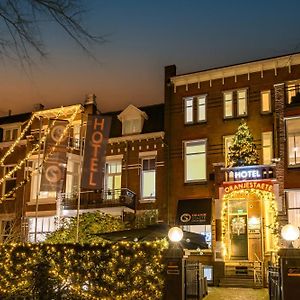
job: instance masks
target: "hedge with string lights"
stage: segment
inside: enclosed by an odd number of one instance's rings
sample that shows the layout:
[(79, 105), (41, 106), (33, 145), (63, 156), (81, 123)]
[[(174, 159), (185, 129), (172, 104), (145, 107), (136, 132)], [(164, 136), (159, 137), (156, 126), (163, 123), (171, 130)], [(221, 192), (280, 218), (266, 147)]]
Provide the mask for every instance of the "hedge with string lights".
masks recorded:
[(167, 246), (167, 242), (163, 240), (151, 242), (133, 242), (105, 243), (93, 245), (89, 244), (10, 244), (0, 245), (0, 299), (44, 299), (99, 299), (104, 300), (161, 299), (164, 282), (164, 265), (162, 259), (162, 255)]

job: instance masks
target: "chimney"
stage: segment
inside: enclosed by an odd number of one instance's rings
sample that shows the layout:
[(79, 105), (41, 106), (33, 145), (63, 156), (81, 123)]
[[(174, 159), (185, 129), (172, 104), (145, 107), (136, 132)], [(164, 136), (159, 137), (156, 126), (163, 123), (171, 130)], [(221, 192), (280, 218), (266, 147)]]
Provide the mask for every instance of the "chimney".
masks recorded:
[(35, 105), (34, 103), (33, 111), (40, 111), (44, 109), (44, 105), (40, 103), (36, 103)]
[(12, 111), (13, 110), (9, 109), (8, 114), (8, 116), (11, 116), (12, 115)]
[(94, 94), (87, 94), (84, 103), (85, 111), (89, 114), (95, 114), (97, 110), (97, 106), (96, 95)]

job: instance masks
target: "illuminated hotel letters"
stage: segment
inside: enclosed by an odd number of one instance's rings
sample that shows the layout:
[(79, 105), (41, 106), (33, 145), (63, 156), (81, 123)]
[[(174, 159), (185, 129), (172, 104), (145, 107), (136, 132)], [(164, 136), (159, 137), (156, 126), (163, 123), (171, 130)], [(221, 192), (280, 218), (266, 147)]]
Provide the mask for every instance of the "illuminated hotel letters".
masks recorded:
[(250, 169), (248, 170), (243, 170), (234, 172), (234, 176), (236, 180), (250, 179), (254, 179), (261, 178), (261, 176), (258, 170), (256, 169)]
[(109, 135), (111, 119), (109, 117), (105, 117), (98, 115), (90, 115), (88, 121), (86, 138), (84, 158), (84, 164), (82, 178), (82, 182), (81, 187), (88, 189), (102, 189), (102, 181), (103, 170), (105, 159), (106, 148), (107, 142)]

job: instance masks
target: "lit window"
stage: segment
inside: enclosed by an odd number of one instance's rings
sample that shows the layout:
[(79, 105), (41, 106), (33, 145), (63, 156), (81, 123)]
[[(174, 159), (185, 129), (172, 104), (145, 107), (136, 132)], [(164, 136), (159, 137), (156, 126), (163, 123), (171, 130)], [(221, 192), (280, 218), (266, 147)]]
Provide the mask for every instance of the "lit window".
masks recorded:
[(237, 93), (237, 112), (238, 116), (243, 116), (247, 115), (247, 90), (238, 90)]
[[(11, 177), (4, 180), (2, 190), (2, 194), (4, 195), (10, 192), (16, 187), (16, 183), (17, 177), (15, 172), (10, 176)], [(4, 176), (14, 169), (15, 165), (11, 165), (9, 166), (4, 166)], [(15, 198), (15, 194), (14, 194), (9, 197), (11, 199)]]
[(287, 90), (286, 88), (287, 94), (287, 103), (290, 104), (293, 100), (293, 99), (300, 91), (300, 82), (298, 81), (296, 82), (288, 83), (287, 86)]
[(144, 199), (148, 199), (155, 198), (156, 194), (156, 174), (155, 161), (156, 161), (154, 157), (150, 157), (152, 158), (143, 158), (142, 161), (141, 185), (141, 197)]
[(55, 221), (55, 217), (53, 216), (51, 217), (47, 217), (29, 218), (28, 221), (28, 227), (29, 233), (28, 231), (29, 237), (29, 242), (42, 242), (46, 239), (47, 235), (48, 234), (56, 230), (57, 229), (57, 225)]
[(271, 164), (271, 161), (273, 157), (273, 137), (272, 132), (263, 132), (262, 135), (262, 141), (263, 159), (263, 164)]
[(201, 122), (206, 121), (206, 95), (202, 95), (197, 97), (198, 105), (198, 122)]
[(296, 165), (300, 164), (300, 118), (294, 118), (292, 119), (288, 119), (286, 122), (287, 129), (288, 147), (288, 164), (292, 166), (292, 165)]
[(211, 248), (212, 238), (212, 234), (211, 225), (185, 225), (184, 227), (183, 225), (183, 230), (190, 232), (197, 233), (203, 235), (205, 238), (206, 243), (207, 243), (209, 248)]
[(232, 144), (234, 136), (235, 135), (227, 135), (229, 136), (225, 136), (223, 137), (224, 145), (224, 152), (225, 162), (225, 166), (228, 166), (228, 158), (229, 148)]
[(271, 112), (271, 91), (269, 90), (265, 91), (262, 91), (261, 94), (261, 112), (266, 113), (267, 113)]
[(141, 119), (127, 119), (129, 120), (125, 120), (124, 119), (122, 128), (123, 130), (123, 135), (130, 134), (140, 133), (141, 131)]
[(231, 91), (227, 92), (224, 92), (224, 118), (229, 118), (233, 117), (233, 92)]
[(300, 227), (300, 191), (289, 191), (285, 194), (287, 195), (288, 205), (288, 219), (289, 223), (295, 225), (296, 227)]
[(185, 124), (193, 123), (193, 98), (191, 97), (184, 99), (184, 106), (185, 120)]
[(105, 173), (105, 183), (104, 181), (105, 188), (104, 199), (107, 200), (119, 200), (119, 198), (121, 194), (121, 181), (122, 165), (122, 161), (120, 160), (112, 160), (106, 162)]
[(66, 180), (66, 198), (73, 198), (73, 197), (78, 195), (79, 187), (79, 179), (80, 169), (80, 165), (79, 156), (77, 161), (69, 158), (68, 161), (67, 165)]
[(185, 142), (185, 182), (200, 181), (206, 180), (206, 138), (205, 140), (201, 140), (191, 141)]

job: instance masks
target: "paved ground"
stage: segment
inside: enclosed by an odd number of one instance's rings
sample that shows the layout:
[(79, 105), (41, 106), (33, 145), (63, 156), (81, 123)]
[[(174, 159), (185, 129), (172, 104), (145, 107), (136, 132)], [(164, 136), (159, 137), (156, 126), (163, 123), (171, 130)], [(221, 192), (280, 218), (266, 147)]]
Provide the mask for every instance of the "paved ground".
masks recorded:
[(206, 300), (259, 300), (268, 300), (269, 298), (267, 289), (262, 289), (240, 288), (234, 288), (214, 287), (209, 287), (208, 290), (208, 295), (203, 299)]

